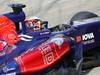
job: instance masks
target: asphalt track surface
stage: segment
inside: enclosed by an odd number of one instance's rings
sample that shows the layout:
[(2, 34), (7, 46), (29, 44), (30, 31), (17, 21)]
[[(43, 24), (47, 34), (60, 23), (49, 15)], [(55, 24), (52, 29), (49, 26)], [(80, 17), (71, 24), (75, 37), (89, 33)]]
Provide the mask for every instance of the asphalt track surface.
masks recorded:
[[(34, 16), (37, 16), (44, 20), (50, 21), (49, 22), (49, 27), (55, 26), (55, 25), (64, 23), (70, 20), (71, 17), (76, 13), (80, 11), (90, 11), (95, 13), (99, 15), (100, 17), (100, 0), (0, 0), (0, 14), (7, 13), (5, 12), (10, 12), (11, 10), (11, 8), (7, 6), (8, 4), (13, 3), (21, 3), (26, 4), (26, 8), (24, 8), (24, 10), (26, 13), (27, 18)], [(100, 75), (100, 67), (96, 67), (98, 68), (94, 68), (92, 71), (91, 69), (87, 75)]]

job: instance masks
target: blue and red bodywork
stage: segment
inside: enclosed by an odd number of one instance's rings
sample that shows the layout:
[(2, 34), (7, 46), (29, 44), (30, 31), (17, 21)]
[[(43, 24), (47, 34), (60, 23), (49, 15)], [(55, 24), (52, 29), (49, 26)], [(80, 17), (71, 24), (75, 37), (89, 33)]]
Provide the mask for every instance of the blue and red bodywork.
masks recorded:
[[(14, 25), (19, 25), (19, 22), (23, 23), (22, 24), (22, 29), (16, 32), (20, 34), (19, 35), (23, 34), (29, 36), (31, 36), (30, 41), (25, 41), (21, 40), (16, 43), (15, 43), (11, 46), (6, 48), (4, 51), (5, 53), (0, 55), (0, 64), (5, 64), (4, 66), (1, 67), (0, 72), (1, 73), (4, 75), (5, 74), (30, 74), (30, 73), (39, 71), (49, 67), (54, 64), (66, 54), (70, 52), (68, 51), (71, 51), (74, 57), (77, 62), (81, 61), (83, 58), (83, 53), (84, 51), (95, 47), (100, 45), (100, 35), (99, 37), (100, 29), (100, 18), (99, 20), (86, 23), (77, 25), (74, 25), (67, 29), (63, 31), (55, 32), (53, 32), (49, 29), (42, 30), (34, 32), (26, 33), (25, 22), (24, 24), (25, 16), (25, 15), (23, 11), (21, 11), (17, 13), (10, 13), (2, 15), (4, 16), (11, 20), (16, 24)], [(63, 36), (58, 36), (56, 35), (63, 34)], [(57, 41), (60, 41), (60, 45), (58, 44), (59, 42)], [(58, 38), (57, 39), (57, 40), (54, 39)], [(53, 37), (56, 36), (58, 37)], [(6, 64), (4, 63), (8, 63)], [(51, 41), (52, 40), (54, 41)]]

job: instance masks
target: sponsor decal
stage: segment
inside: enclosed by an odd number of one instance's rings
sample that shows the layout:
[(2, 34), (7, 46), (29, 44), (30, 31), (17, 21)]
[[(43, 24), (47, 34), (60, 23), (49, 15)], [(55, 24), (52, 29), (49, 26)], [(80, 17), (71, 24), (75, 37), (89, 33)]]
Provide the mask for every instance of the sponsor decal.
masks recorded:
[(5, 74), (6, 75), (16, 75), (16, 72), (12, 72), (17, 68), (11, 68), (5, 67), (4, 66), (3, 71)]
[(76, 42), (81, 42), (82, 40), (84, 45), (91, 44), (95, 42), (94, 35), (93, 33), (86, 33), (88, 34), (84, 34), (81, 36), (76, 36), (75, 39)]
[(81, 40), (81, 36), (77, 36), (75, 40), (77, 41), (75, 42), (80, 42)]
[(51, 64), (53, 62), (54, 58), (54, 56), (51, 48), (50, 45), (46, 44), (45, 44), (41, 46), (40, 50), (43, 56), (44, 64)]
[(48, 32), (43, 32), (39, 34), (41, 35), (46, 35), (50, 33), (51, 32), (46, 31)]
[(4, 67), (3, 70), (5, 73), (11, 71), (15, 70), (17, 68), (10, 68)]
[(53, 62), (54, 57), (52, 52), (50, 53), (49, 53), (44, 56), (45, 62), (47, 64), (49, 64)]
[(95, 42), (95, 40), (93, 39), (91, 40), (90, 40), (83, 42), (84, 45), (91, 44)]
[(90, 33), (82, 35), (82, 40), (84, 41), (92, 39), (94, 39), (94, 34), (93, 33)]
[(83, 44), (85, 45), (94, 43), (95, 42), (94, 35), (93, 33), (89, 33), (82, 35)]

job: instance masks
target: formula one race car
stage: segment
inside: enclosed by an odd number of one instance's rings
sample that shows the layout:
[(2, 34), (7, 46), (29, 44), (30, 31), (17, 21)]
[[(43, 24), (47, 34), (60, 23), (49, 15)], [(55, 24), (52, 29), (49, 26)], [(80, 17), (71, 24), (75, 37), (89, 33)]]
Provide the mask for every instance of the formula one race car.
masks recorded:
[(27, 19), (26, 21), (25, 16), (25, 14), (22, 9), (23, 8), (26, 6), (22, 4), (12, 4), (10, 5), (13, 9), (13, 12), (1, 15), (0, 18), (0, 75), (79, 75), (83, 74), (83, 66), (84, 68), (89, 67), (91, 67), (90, 64), (91, 63), (87, 64), (88, 61), (97, 60), (99, 57), (100, 35), (99, 37), (100, 31), (100, 18), (95, 14), (87, 11), (83, 11), (78, 13), (74, 16), (72, 18), (69, 22), (68, 24), (64, 24), (58, 25), (54, 27), (50, 28), (48, 28), (48, 23), (47, 21), (43, 21), (36, 17), (35, 18)]

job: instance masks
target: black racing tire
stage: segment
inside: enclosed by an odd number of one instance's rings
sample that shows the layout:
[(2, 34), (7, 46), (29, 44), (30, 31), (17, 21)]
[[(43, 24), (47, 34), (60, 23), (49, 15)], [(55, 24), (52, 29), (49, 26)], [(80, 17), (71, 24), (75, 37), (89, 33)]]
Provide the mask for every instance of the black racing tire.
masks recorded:
[(87, 11), (83, 11), (76, 13), (70, 20), (70, 25), (73, 25), (73, 21), (80, 20), (82, 20), (92, 18), (98, 17), (98, 15), (94, 13)]

